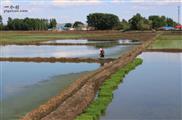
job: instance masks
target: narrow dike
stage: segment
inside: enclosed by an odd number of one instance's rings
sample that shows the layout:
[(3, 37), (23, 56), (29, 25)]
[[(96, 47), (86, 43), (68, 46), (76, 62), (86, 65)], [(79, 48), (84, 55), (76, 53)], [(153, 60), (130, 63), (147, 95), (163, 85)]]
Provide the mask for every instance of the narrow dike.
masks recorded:
[(20, 62), (39, 62), (37, 63), (44, 62), (48, 62), (52, 63), (57, 62), (71, 62), (78, 63), (82, 62), (93, 63), (105, 63), (115, 60), (114, 58), (101, 59), (97, 58), (70, 58), (62, 57), (58, 58), (52, 57), (0, 57), (0, 61), (6, 61), (15, 62), (13, 61)]
[(96, 94), (100, 87), (106, 79), (108, 79), (113, 74), (120, 69), (129, 63), (133, 61), (136, 57), (138, 55), (143, 51), (144, 51), (146, 47), (150, 45), (155, 38), (155, 36), (147, 40), (140, 45), (135, 47), (131, 50), (121, 56), (121, 57), (114, 61), (108, 63), (96, 71), (81, 78), (77, 80), (66, 89), (58, 95), (49, 100), (48, 102), (42, 105), (38, 108), (26, 114), (22, 119), (23, 120), (58, 120), (56, 119), (63, 120), (72, 120), (76, 118), (76, 116), (80, 114), (85, 111), (85, 110), (88, 106), (94, 99)]
[(113, 92), (118, 86), (125, 76), (127, 74), (136, 67), (141, 64), (142, 64), (143, 60), (139, 58), (136, 58), (135, 60), (121, 68), (108, 79), (105, 81), (104, 82), (102, 86), (100, 87), (99, 91), (98, 96), (86, 109), (82, 114), (78, 116), (75, 120), (98, 120), (100, 116), (104, 113), (108, 105), (112, 100), (113, 96)]

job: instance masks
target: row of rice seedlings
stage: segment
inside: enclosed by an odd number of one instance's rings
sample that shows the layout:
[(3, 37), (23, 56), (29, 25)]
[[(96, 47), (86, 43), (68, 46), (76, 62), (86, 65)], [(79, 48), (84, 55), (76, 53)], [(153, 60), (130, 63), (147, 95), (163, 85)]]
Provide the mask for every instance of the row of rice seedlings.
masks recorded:
[(119, 70), (103, 83), (99, 90), (98, 96), (87, 108), (81, 115), (77, 116), (78, 117), (74, 120), (98, 120), (100, 116), (104, 113), (108, 105), (112, 100), (113, 96), (113, 91), (118, 88), (119, 83), (121, 83), (126, 74), (128, 74), (131, 70), (135, 69), (135, 67), (143, 63), (142, 59), (138, 58), (137, 57), (134, 61), (128, 64)]

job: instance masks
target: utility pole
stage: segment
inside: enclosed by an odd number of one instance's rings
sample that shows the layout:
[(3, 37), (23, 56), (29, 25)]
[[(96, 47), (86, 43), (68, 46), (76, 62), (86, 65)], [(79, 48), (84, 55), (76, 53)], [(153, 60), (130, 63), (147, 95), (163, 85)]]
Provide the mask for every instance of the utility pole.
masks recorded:
[(181, 10), (180, 6), (178, 6), (178, 24), (180, 25), (181, 24), (180, 19), (181, 21), (181, 12), (180, 14)]

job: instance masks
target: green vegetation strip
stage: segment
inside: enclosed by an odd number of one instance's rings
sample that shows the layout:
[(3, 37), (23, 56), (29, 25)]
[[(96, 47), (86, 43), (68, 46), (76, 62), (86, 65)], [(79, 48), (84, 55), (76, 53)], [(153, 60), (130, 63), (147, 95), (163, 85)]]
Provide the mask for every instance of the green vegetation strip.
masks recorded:
[(172, 35), (161, 35), (158, 37), (157, 38), (154, 42), (149, 48), (150, 49), (174, 49), (172, 50), (177, 49), (182, 49), (182, 38), (181, 34), (178, 35), (176, 34)]
[(113, 92), (118, 86), (121, 81), (122, 83), (122, 81), (126, 74), (128, 74), (131, 70), (135, 69), (135, 67), (141, 64), (142, 64), (143, 60), (139, 58), (136, 58), (134, 61), (126, 65), (122, 68), (118, 70), (115, 74), (111, 75), (111, 77), (104, 82), (102, 86), (101, 86), (99, 91), (98, 96), (86, 109), (81, 115), (77, 116), (78, 117), (74, 120), (98, 120), (100, 116), (104, 113), (108, 105), (112, 100), (113, 96)]

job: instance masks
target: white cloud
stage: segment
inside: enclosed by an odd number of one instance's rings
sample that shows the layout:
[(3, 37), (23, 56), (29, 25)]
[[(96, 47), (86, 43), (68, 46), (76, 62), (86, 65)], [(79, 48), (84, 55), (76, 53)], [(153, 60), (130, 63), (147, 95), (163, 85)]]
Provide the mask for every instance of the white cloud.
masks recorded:
[(135, 2), (136, 6), (141, 6), (145, 7), (149, 6), (153, 6), (168, 5), (175, 5), (173, 4), (178, 5), (182, 6), (180, 5), (182, 5), (182, 0), (131, 0), (132, 3), (133, 1), (133, 5)]
[[(159, 3), (163, 3), (170, 2), (168, 3), (175, 2), (181, 2), (181, 0), (130, 0), (130, 2), (138, 2), (143, 3), (152, 2)], [(125, 0), (125, 1), (126, 1), (127, 0)]]
[(90, 5), (97, 4), (103, 2), (102, 0), (52, 0), (53, 5), (86, 5), (84, 4)]
[(10, 0), (2, 0), (1, 2), (2, 6), (4, 4), (5, 5), (10, 4), (14, 1)]
[(158, 4), (160, 5), (165, 4), (178, 3), (182, 3), (182, 0), (1, 0), (2, 4), (7, 4), (18, 3), (23, 4), (36, 5), (40, 4), (43, 5), (43, 4), (46, 5), (51, 5), (49, 4), (54, 5), (94, 5), (94, 4), (96, 5), (102, 3), (121, 3), (126, 2), (131, 3), (146, 4), (146, 5), (149, 4), (153, 3), (154, 4)]

